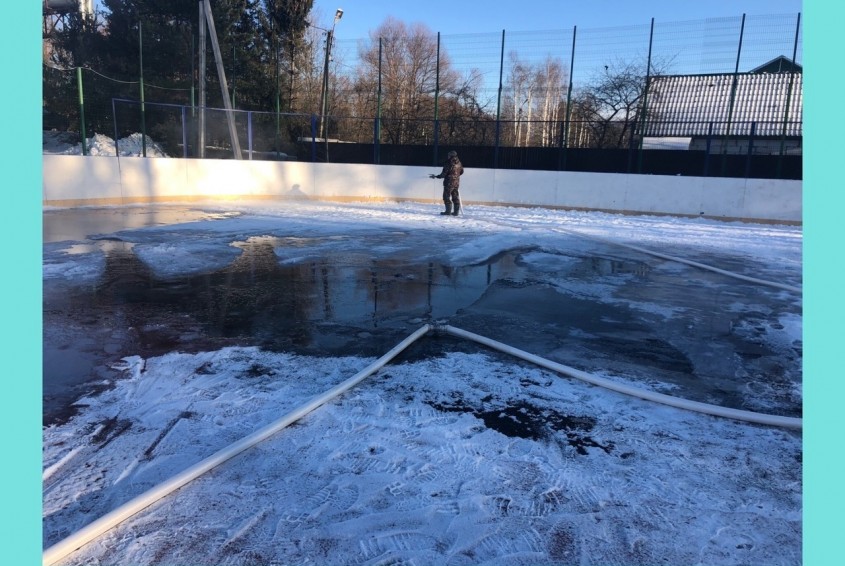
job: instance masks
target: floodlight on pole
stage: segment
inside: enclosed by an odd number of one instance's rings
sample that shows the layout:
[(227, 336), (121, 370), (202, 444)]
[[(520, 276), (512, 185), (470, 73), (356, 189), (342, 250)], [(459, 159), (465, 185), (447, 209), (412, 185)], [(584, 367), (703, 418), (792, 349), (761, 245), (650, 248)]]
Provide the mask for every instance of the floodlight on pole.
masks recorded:
[(336, 25), (343, 15), (343, 10), (339, 8), (336, 11), (331, 30), (323, 30), (327, 31), (325, 60), (323, 74), (321, 110), (321, 117), (320, 136), (326, 140), (326, 146), (328, 146), (328, 142), (326, 138), (326, 130), (325, 126), (327, 106), (329, 73), (330, 54), (334, 31)]

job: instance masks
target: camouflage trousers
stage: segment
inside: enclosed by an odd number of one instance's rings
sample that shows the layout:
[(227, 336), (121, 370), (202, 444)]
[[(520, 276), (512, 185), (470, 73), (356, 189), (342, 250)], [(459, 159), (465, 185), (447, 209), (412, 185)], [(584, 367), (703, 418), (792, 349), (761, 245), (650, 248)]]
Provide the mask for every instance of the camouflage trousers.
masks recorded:
[(459, 209), (461, 205), (460, 197), (458, 188), (450, 188), (444, 187), (443, 192), (443, 201), (447, 208), (454, 204), (455, 209)]

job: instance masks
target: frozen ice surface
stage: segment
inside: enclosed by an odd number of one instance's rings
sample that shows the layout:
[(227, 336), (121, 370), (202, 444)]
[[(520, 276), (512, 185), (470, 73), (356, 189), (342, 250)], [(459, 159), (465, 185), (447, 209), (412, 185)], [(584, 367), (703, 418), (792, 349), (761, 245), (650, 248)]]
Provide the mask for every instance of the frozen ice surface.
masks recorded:
[[(802, 432), (711, 417), (620, 395), (530, 365), (493, 351), (467, 351), (451, 341), (452, 346), (428, 355), (408, 354), (295, 424), (158, 502), (67, 557), (61, 564), (802, 564)], [(597, 244), (560, 233), (559, 227), (705, 262), (716, 253), (736, 270), (801, 286), (801, 233), (799, 227), (478, 206), (464, 218), (443, 220), (432, 206), (417, 204), (341, 205), (305, 202), (203, 205), (204, 219), (151, 225), (50, 243), (45, 253), (44, 276), (89, 285), (105, 245), (129, 245), (150, 269), (165, 278), (225, 265), (239, 253), (232, 243), (256, 237), (301, 239), (276, 248), (280, 264), (319, 254), (416, 254), (418, 260), (463, 265), (483, 261), (507, 248), (526, 246), (520, 260), (567, 284), (554, 291), (613, 302), (616, 282), (636, 275), (609, 271), (599, 284), (579, 288), (571, 257), (552, 252), (565, 242), (571, 252), (589, 252)], [(43, 434), (43, 531), (45, 548), (193, 464), (271, 422), (366, 367), (374, 358), (308, 356), (244, 346), (197, 353), (173, 352), (153, 357), (125, 356), (115, 369), (122, 375), (101, 393), (78, 400), (82, 410), (68, 422), (45, 427)], [(757, 325), (736, 332), (756, 332), (785, 350), (801, 344), (801, 297), (794, 312), (761, 313)], [(676, 311), (633, 295), (627, 301), (671, 323)], [(676, 268), (669, 262), (654, 269), (670, 278)]]

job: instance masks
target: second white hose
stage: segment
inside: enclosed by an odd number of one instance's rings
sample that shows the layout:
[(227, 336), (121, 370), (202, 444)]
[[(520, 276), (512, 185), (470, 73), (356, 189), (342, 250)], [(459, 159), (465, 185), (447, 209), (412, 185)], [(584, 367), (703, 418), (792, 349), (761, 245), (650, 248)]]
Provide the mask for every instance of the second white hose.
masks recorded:
[(477, 334), (445, 324), (442, 329), (453, 335), (469, 339), (543, 367), (613, 391), (679, 408), (690, 410), (706, 414), (761, 424), (798, 429), (802, 429), (802, 419), (735, 409), (683, 399), (614, 382), (540, 357)]

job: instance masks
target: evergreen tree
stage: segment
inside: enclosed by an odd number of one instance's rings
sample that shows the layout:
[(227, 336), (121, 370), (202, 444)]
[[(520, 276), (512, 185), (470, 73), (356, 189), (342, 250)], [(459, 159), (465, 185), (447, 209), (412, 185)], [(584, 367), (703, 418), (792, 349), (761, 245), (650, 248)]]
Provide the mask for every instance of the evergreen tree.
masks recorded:
[[(96, 132), (122, 136), (144, 127), (149, 135), (165, 143), (168, 152), (180, 152), (175, 146), (181, 143), (181, 109), (156, 106), (155, 102), (194, 107), (199, 103), (199, 25), (199, 0), (103, 0), (95, 23), (74, 15), (54, 34), (52, 51), (45, 53), (44, 93), (45, 122), (62, 129), (79, 129), (79, 116), (77, 67), (81, 67), (88, 137)], [(282, 98), (280, 111), (292, 111), (297, 52), (302, 43), (313, 0), (212, 0), (210, 4), (229, 90), (227, 96), (236, 109), (269, 111), (277, 107), (277, 96)], [(224, 106), (211, 39), (206, 38), (205, 106), (220, 108)], [(140, 113), (141, 79), (143, 84), (144, 116)], [(216, 121), (212, 120), (208, 127), (214, 129)]]

